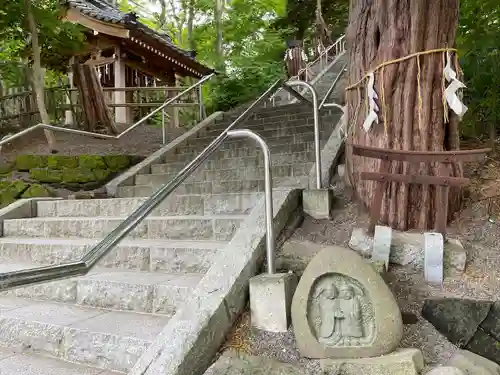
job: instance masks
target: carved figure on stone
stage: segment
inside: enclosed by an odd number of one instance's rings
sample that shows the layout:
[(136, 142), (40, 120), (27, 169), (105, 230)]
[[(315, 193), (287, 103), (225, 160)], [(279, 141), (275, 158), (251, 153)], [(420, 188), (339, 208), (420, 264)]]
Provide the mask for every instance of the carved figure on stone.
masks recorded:
[(339, 335), (346, 341), (350, 341), (351, 338), (359, 338), (363, 337), (363, 331), (361, 309), (359, 298), (355, 293), (353, 287), (347, 284), (343, 284), (340, 289), (340, 295), (336, 302), (335, 314), (337, 318)]
[(357, 346), (367, 344), (371, 339), (371, 335), (373, 328), (371, 305), (361, 288), (348, 281), (348, 277), (343, 277), (339, 275), (331, 275), (318, 282), (311, 300), (309, 318), (319, 342), (328, 346)]
[(303, 274), (295, 292), (292, 303), (292, 320), (297, 346), (302, 356), (317, 359), (378, 357), (392, 352), (397, 348), (402, 337), (403, 325), (400, 310), (392, 293), (384, 281), (368, 262), (352, 250), (336, 246), (324, 246), (308, 243), (311, 248), (318, 249), (318, 253), (310, 262)]

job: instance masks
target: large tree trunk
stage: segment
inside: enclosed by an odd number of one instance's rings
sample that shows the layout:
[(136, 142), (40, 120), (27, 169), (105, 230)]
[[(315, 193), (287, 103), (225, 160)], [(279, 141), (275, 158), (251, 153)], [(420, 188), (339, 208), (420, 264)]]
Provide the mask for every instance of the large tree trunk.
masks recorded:
[[(379, 97), (379, 125), (375, 124), (367, 133), (362, 127), (366, 114), (365, 100), (366, 94), (365, 85), (347, 92), (348, 114), (351, 128), (350, 137), (353, 143), (381, 148), (422, 151), (459, 149), (458, 119), (450, 113), (450, 123), (445, 125), (442, 87), (443, 83), (444, 54), (442, 52), (425, 55), (387, 66), (375, 72), (375, 88)], [(423, 51), (454, 46), (458, 19), (459, 0), (351, 0), (350, 19), (347, 36), (349, 47), (349, 84), (356, 83), (369, 71), (384, 62)], [(437, 195), (435, 187), (391, 183), (384, 193), (381, 218), (382, 222), (396, 229), (405, 230), (413, 228), (434, 229), (437, 204)], [(359, 198), (369, 207), (373, 200), (377, 183), (359, 180), (358, 171), (379, 171), (381, 164), (380, 160), (352, 156), (352, 151), (348, 148), (349, 169)], [(463, 172), (460, 164), (436, 165), (411, 167), (406, 163), (393, 162), (390, 169), (391, 173), (460, 176)], [(460, 208), (461, 190), (450, 190), (449, 217)], [(420, 81), (420, 96), (418, 87)]]
[[(40, 48), (38, 38), (38, 30), (32, 7), (30, 0), (24, 0), (28, 22), (32, 40), (33, 60), (33, 89), (41, 119), (43, 123), (49, 125), (50, 123), (50, 119), (46, 109), (44, 91), (44, 79), (41, 66)], [(55, 137), (52, 131), (44, 129), (44, 131), (48, 144), (48, 146), (51, 151), (55, 151), (56, 143)]]

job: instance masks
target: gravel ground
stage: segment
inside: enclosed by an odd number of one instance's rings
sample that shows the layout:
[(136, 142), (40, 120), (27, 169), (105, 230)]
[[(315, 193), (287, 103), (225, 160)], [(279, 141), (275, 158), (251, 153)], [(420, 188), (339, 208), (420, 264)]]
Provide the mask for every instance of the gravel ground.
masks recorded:
[[(107, 140), (78, 135), (67, 133), (55, 132), (57, 143), (58, 153), (64, 155), (97, 154), (120, 154), (144, 156), (148, 156), (162, 146), (162, 133), (161, 128), (156, 128), (152, 126), (144, 125), (138, 127), (118, 140)], [(17, 154), (39, 154), (41, 155), (50, 153), (43, 131), (44, 130), (40, 130), (14, 141), (9, 145), (3, 146), (0, 154), (2, 159), (7, 160), (12, 160)], [(125, 130), (120, 128), (121, 131)]]
[[(449, 234), (455, 238), (459, 238), (469, 251), (466, 274), (458, 277), (446, 278), (442, 288), (427, 285), (423, 278), (423, 274), (408, 267), (392, 266), (386, 277), (387, 283), (393, 292), (403, 313), (415, 314), (418, 320), (404, 326), (404, 336), (400, 347), (420, 348), (424, 355), (426, 366), (424, 373), (437, 364), (445, 364), (457, 349), (443, 336), (436, 331), (432, 325), (421, 318), (420, 313), (424, 300), (431, 296), (440, 296), (495, 300), (499, 298), (500, 290), (500, 258), (495, 244), (500, 242), (500, 231), (497, 224), (489, 221), (487, 203), (481, 202), (468, 207), (462, 214), (460, 218), (450, 225)], [(367, 214), (355, 204), (351, 202), (351, 196), (341, 184), (337, 184), (333, 186), (336, 191), (337, 200), (332, 221), (305, 219), (303, 225), (294, 232), (292, 239), (313, 241), (317, 243), (347, 246), (353, 227), (366, 227), (368, 220)], [(238, 348), (250, 354), (274, 358), (285, 362), (300, 363), (313, 374), (317, 373), (319, 366), (318, 361), (301, 358), (296, 348), (292, 329), (283, 334), (272, 334), (252, 329), (249, 325), (249, 315), (246, 311), (226, 345)], [(232, 345), (233, 337), (238, 337), (239, 345)]]

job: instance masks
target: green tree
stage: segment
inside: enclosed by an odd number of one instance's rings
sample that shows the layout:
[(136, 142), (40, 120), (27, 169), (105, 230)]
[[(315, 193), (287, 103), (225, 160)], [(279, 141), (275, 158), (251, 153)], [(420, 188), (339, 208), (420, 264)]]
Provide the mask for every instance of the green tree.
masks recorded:
[(497, 0), (461, 0), (460, 21), (458, 32), (457, 43), (461, 57), (460, 61), (464, 72), (465, 81), (467, 88), (464, 92), (466, 104), (470, 107), (461, 127), (463, 136), (474, 137), (489, 133), (492, 147), (494, 147), (497, 131), (500, 121), (500, 63), (500, 51), (498, 43), (500, 39), (500, 7)]

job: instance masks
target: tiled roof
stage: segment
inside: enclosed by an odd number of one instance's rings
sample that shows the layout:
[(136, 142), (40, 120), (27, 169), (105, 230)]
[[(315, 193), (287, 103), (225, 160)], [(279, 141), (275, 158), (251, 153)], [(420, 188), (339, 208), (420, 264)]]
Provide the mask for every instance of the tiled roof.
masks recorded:
[(116, 7), (104, 0), (65, 0), (66, 5), (77, 10), (82, 14), (104, 22), (120, 24), (129, 29), (133, 29), (138, 30), (151, 37), (193, 61), (200, 64), (194, 57), (194, 52), (184, 50), (176, 46), (172, 41), (169, 35), (165, 34), (159, 33), (138, 21), (138, 16), (134, 13), (125, 13), (121, 11)]

